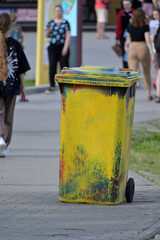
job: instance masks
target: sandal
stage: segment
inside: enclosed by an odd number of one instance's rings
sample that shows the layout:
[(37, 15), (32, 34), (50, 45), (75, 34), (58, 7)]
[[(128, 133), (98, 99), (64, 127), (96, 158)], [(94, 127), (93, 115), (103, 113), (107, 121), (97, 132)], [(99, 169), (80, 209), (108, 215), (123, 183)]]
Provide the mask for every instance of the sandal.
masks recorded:
[(156, 103), (160, 103), (160, 96), (156, 96), (156, 100), (155, 101)]
[(30, 100), (28, 99), (21, 99), (18, 101), (23, 102), (28, 102)]

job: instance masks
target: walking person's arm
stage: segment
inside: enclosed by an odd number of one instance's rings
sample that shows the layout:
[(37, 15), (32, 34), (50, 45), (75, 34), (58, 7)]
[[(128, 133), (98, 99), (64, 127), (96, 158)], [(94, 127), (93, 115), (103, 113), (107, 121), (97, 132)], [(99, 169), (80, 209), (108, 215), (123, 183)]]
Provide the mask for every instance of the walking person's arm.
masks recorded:
[(23, 73), (19, 75), (20, 79), (20, 91), (21, 99), (25, 100), (26, 98), (25, 88), (24, 81), (24, 73)]
[(54, 30), (50, 28), (49, 29), (49, 25), (46, 30), (46, 34), (45, 32), (46, 38), (49, 38), (50, 37), (50, 33)]
[(156, 7), (157, 9), (158, 5), (157, 0), (152, 0), (152, 3), (155, 9)]
[(124, 48), (126, 52), (128, 52), (130, 43), (131, 42), (131, 38), (129, 33), (127, 31), (127, 38), (126, 39)]
[(119, 44), (120, 44), (120, 38), (122, 34), (122, 13), (121, 12), (123, 11), (120, 11), (117, 16), (116, 23), (116, 43)]
[(70, 31), (66, 31), (66, 36), (64, 45), (62, 51), (62, 56), (65, 56), (67, 54), (70, 42), (71, 37), (70, 36)]
[(152, 62), (154, 63), (156, 58), (155, 54), (154, 54), (151, 41), (149, 32), (145, 32), (145, 40), (149, 50), (152, 58)]

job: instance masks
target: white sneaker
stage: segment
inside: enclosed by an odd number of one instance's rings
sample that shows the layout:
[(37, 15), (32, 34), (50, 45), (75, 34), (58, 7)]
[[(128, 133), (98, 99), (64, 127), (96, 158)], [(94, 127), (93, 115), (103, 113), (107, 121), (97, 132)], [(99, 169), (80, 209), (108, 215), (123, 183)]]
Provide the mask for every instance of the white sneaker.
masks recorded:
[(7, 145), (2, 137), (0, 137), (0, 157), (7, 157)]
[(7, 149), (3, 149), (5, 150), (0, 151), (0, 158), (4, 158), (7, 157)]

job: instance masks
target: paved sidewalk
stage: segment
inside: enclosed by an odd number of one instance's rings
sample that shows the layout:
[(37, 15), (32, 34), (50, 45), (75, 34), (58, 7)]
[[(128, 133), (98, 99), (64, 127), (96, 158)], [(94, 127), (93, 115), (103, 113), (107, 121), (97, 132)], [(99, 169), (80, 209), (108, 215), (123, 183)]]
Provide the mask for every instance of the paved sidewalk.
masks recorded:
[[(134, 200), (130, 205), (126, 203), (114, 206), (102, 205), (81, 204), (61, 203), (58, 198), (59, 159), (60, 127), (60, 94), (57, 86), (56, 91), (51, 95), (46, 95), (43, 93), (28, 95), (29, 102), (24, 103), (17, 101), (15, 113), (14, 129), (12, 142), (9, 148), (9, 153), (7, 159), (0, 159), (0, 240), (47, 240), (51, 239), (58, 240), (136, 240), (150, 238), (160, 231), (160, 187), (152, 183), (138, 175), (130, 171), (129, 176), (135, 178), (136, 190)], [(137, 89), (136, 97), (134, 126), (141, 121), (160, 119), (160, 106), (153, 101), (149, 102), (146, 99), (146, 92), (142, 83), (142, 88)], [(89, 64), (88, 55), (91, 59), (91, 64), (97, 65), (96, 59), (92, 62), (92, 49), (93, 41), (97, 49), (99, 44), (92, 33), (87, 35), (83, 41), (85, 46), (85, 41), (92, 39), (91, 44), (85, 50), (83, 57), (84, 64)], [(106, 55), (101, 52), (100, 66)], [(105, 40), (101, 40), (100, 49), (105, 47)], [(113, 67), (115, 59), (111, 53), (110, 58)], [(96, 48), (95, 52), (99, 58), (100, 56)], [(105, 65), (110, 65), (107, 61)]]
[[(125, 240), (136, 240), (152, 236), (160, 230), (160, 204), (159, 200), (160, 192), (160, 188), (147, 180), (130, 171), (130, 176), (134, 177), (136, 184), (136, 190), (134, 200), (132, 204), (123, 204), (115, 206), (106, 206), (83, 204), (67, 204), (59, 202), (58, 197), (58, 178), (59, 152), (60, 110), (60, 95), (58, 89), (53, 95), (37, 94), (29, 95), (29, 103), (22, 103), (17, 101), (13, 137), (9, 152), (8, 158), (4, 159), (0, 159), (0, 221), (0, 239), (5, 240), (56, 239), (56, 240), (67, 239)], [(140, 91), (146, 93), (142, 90), (137, 91), (137, 100), (138, 108), (142, 103)], [(137, 108), (135, 115), (141, 118), (143, 114)], [(152, 102), (151, 108), (156, 104)]]

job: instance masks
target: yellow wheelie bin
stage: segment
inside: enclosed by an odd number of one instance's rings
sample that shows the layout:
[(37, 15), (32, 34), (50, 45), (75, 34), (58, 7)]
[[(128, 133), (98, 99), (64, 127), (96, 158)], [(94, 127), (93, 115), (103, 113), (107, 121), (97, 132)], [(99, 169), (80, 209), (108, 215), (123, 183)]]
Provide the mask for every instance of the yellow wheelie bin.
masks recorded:
[(134, 179), (130, 178), (127, 183), (130, 151), (134, 111), (136, 84), (140, 79), (137, 73), (129, 69), (109, 68), (105, 67), (85, 66), (72, 68), (64, 68), (61, 73), (56, 75), (55, 80), (59, 85), (61, 94), (61, 122), (60, 145), (60, 163), (59, 186), (59, 195), (60, 201), (78, 203), (107, 204), (118, 204), (124, 202), (126, 197), (127, 202), (132, 202), (134, 193)]

